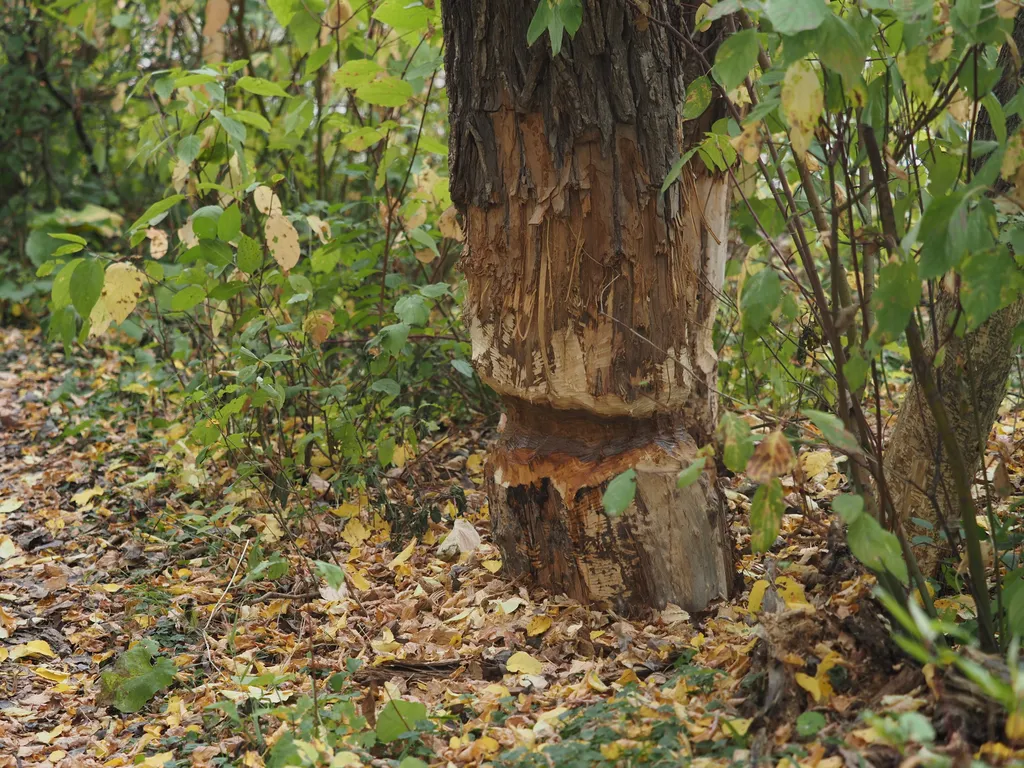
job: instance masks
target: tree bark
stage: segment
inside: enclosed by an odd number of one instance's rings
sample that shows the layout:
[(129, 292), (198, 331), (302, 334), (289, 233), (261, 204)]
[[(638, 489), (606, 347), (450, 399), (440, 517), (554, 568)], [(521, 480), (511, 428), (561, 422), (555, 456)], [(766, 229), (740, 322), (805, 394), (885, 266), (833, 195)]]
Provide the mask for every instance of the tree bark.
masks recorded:
[[(468, 249), (462, 265), (469, 285), (464, 315), (470, 329), (476, 370), (504, 400), (509, 420), (486, 465), (492, 527), (508, 573), (575, 598), (630, 613), (671, 602), (693, 611), (726, 594), (732, 569), (723, 505), (711, 470), (686, 490), (677, 490), (675, 478), (712, 434), (716, 415), (716, 357), (711, 335), (724, 271), (728, 204), (725, 178), (710, 175), (696, 159), (664, 194), (659, 191), (672, 163), (710, 127), (715, 107), (695, 121), (681, 121), (686, 84), (705, 72), (666, 23), (686, 34), (691, 20), (673, 0), (652, 0), (645, 15), (628, 0), (585, 0), (582, 26), (553, 58), (547, 33), (531, 46), (525, 43), (536, 0), (447, 0), (443, 5), (450, 118), (451, 193), (465, 217)], [(610, 479), (632, 466), (637, 472), (636, 501), (620, 518), (607, 518), (601, 501)], [(705, 50), (715, 41), (693, 38)]]
[[(980, 467), (990, 433), (1006, 391), (1006, 383), (1014, 361), (1012, 344), (1015, 330), (1024, 318), (1024, 298), (995, 313), (986, 323), (961, 338), (950, 332), (949, 324), (956, 316), (958, 297), (944, 292), (935, 303), (934, 315), (938, 328), (930, 336), (929, 354), (935, 354), (934, 338), (946, 343), (943, 362), (936, 370), (936, 381), (972, 478)], [(958, 504), (949, 466), (945, 461), (930, 409), (915, 381), (906, 394), (884, 458), (884, 470), (897, 512), (911, 537), (928, 536), (933, 543), (913, 546), (923, 574), (934, 577), (948, 548), (939, 546), (939, 532), (950, 533), (958, 521)], [(1020, 81), (1010, 45), (1006, 45), (999, 55), (1004, 74), (993, 90), (1003, 105), (1016, 93)], [(975, 132), (977, 141), (995, 140), (988, 110), (982, 110)], [(1017, 14), (1012, 38), (1018, 51), (1024, 44), (1024, 14)], [(1017, 129), (1020, 118), (1011, 114), (1006, 125), (1009, 136)], [(980, 169), (986, 158), (974, 162), (974, 172)], [(997, 191), (1003, 191), (1005, 182), (997, 181)], [(926, 526), (913, 522), (914, 518), (927, 522)]]

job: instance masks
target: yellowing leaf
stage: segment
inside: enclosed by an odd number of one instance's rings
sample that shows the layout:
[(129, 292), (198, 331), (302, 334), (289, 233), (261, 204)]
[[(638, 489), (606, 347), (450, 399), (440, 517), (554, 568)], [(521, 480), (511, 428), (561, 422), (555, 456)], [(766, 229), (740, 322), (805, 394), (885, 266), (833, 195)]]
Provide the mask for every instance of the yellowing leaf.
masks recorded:
[(297, 231), (290, 221), (282, 215), (271, 215), (267, 220), (264, 232), (269, 250), (272, 256), (284, 272), (287, 272), (297, 264), (301, 253), (299, 238)]
[(757, 446), (747, 465), (747, 474), (750, 480), (759, 484), (767, 483), (774, 478), (789, 473), (792, 469), (796, 462), (796, 457), (791, 445), (781, 430), (776, 430), (763, 439)]
[(253, 199), (256, 206), (260, 213), (269, 216), (281, 216), (283, 213), (283, 208), (280, 200), (270, 187), (261, 185), (253, 191)]
[(540, 635), (546, 632), (552, 626), (552, 620), (549, 616), (543, 615), (536, 615), (531, 618), (526, 629), (527, 635), (532, 637)]
[(79, 507), (86, 505), (94, 498), (103, 494), (103, 489), (97, 486), (81, 491), (72, 496), (72, 501)]
[(585, 679), (588, 687), (597, 692), (606, 692), (609, 690), (609, 686), (602, 682), (598, 676), (596, 669), (591, 669), (587, 674)]
[(118, 324), (124, 321), (134, 310), (142, 293), (145, 277), (142, 272), (130, 264), (119, 262), (108, 267), (105, 273), (104, 286), (100, 297), (90, 314), (90, 336), (97, 336), (105, 332), (111, 324)]
[(819, 664), (814, 677), (799, 672), (795, 676), (796, 682), (811, 694), (815, 702), (827, 702), (834, 693), (828, 673), (830, 669), (839, 665), (841, 660), (840, 656), (834, 652), (828, 652)]
[(506, 666), (509, 672), (535, 675), (540, 674), (543, 668), (543, 663), (533, 657), (526, 652), (520, 651), (513, 654), (508, 660)]
[(167, 234), (161, 230), (156, 228), (150, 228), (146, 230), (146, 235), (149, 240), (151, 258), (158, 260), (165, 256), (169, 247), (169, 240)]
[(1014, 177), (1018, 168), (1024, 163), (1024, 129), (1017, 131), (1009, 140), (1008, 144), (1002, 159), (1001, 168), (1000, 172), (1003, 179), (1010, 180)]
[(12, 497), (0, 502), (0, 514), (5, 514), (14, 512), (21, 508), (24, 504), (24, 501), (16, 497)]
[(0, 560), (5, 560), (14, 556), (17, 552), (17, 548), (13, 540), (8, 536), (5, 535), (0, 538)]
[(486, 570), (495, 575), (501, 569), (502, 565), (502, 561), (499, 559), (493, 559), (489, 560), (484, 560), (481, 564)]
[(43, 640), (33, 640), (22, 645), (18, 645), (9, 649), (9, 655), (12, 660), (16, 660), (22, 658), (36, 656), (42, 656), (54, 658), (55, 656), (47, 642)]
[(824, 108), (823, 94), (816, 71), (809, 61), (801, 60), (793, 64), (787, 69), (782, 86), (781, 97), (782, 110), (790, 127), (790, 133), (794, 153), (801, 158), (809, 149), (819, 117)]
[(418, 542), (418, 540), (415, 536), (410, 542), (408, 546), (404, 549), (388, 564), (388, 568), (393, 569), (409, 560)]
[(140, 763), (135, 763), (135, 765), (144, 768), (162, 768), (175, 757), (172, 752), (164, 752), (162, 753), (158, 753), (148, 757)]
[(827, 471), (831, 471), (834, 465), (834, 460), (830, 451), (826, 450), (820, 450), (816, 451), (811, 451), (800, 455), (799, 462), (805, 478), (810, 479)]

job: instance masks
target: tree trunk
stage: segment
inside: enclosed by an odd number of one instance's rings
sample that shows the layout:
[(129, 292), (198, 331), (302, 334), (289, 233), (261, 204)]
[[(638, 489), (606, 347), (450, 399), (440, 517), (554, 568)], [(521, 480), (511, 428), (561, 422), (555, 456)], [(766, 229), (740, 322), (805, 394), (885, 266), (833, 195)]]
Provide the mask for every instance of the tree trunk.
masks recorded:
[[(937, 336), (942, 344), (950, 336), (941, 365), (936, 368), (936, 380), (971, 477), (979, 470), (990, 432), (1006, 390), (1006, 383), (1014, 360), (1012, 343), (1015, 329), (1024, 318), (1024, 298), (995, 313), (984, 325), (960, 338), (950, 334), (947, 322), (956, 313), (957, 297), (945, 293), (937, 300), (934, 312), (939, 331), (928, 336), (933, 339)], [(927, 536), (939, 545), (938, 533), (956, 526), (960, 517), (951, 471), (945, 460), (929, 407), (915, 381), (906, 394), (884, 458), (884, 472), (899, 517), (905, 523), (910, 537)], [(1006, 44), (1000, 54), (1003, 76), (993, 90), (1003, 105), (1018, 91), (1019, 79), (1012, 46)], [(913, 547), (924, 575), (935, 576), (946, 547), (923, 544)], [(995, 139), (988, 110), (981, 110), (975, 133), (977, 142)], [(1024, 50), (1024, 14), (1017, 14), (1012, 37), (1016, 50)], [(1011, 136), (1020, 123), (1016, 113), (1007, 118), (1007, 133)], [(975, 173), (987, 158), (975, 160)], [(927, 522), (926, 527), (913, 522), (913, 517)], [(997, 190), (1006, 182), (997, 181)], [(933, 341), (928, 352), (935, 352)]]
[[(708, 174), (698, 159), (662, 194), (659, 190), (673, 162), (709, 128), (715, 108), (693, 122), (680, 119), (686, 84), (705, 72), (666, 23), (685, 32), (689, 25), (674, 0), (652, 0), (645, 16), (628, 0), (586, 0), (579, 33), (553, 58), (547, 33), (531, 46), (525, 43), (536, 0), (448, 0), (443, 4), (451, 127), (451, 197), (465, 214), (468, 250), (462, 265), (469, 284), (464, 316), (470, 329), (476, 369), (507, 405), (507, 426), (492, 451), (486, 468), (493, 531), (508, 573), (581, 600), (629, 613), (671, 602), (693, 611), (726, 594), (732, 570), (723, 506), (711, 471), (684, 491), (676, 488), (676, 476), (710, 437), (715, 423), (716, 356), (711, 336), (724, 271), (728, 200), (725, 179)], [(606, 517), (601, 498), (609, 480), (633, 466), (637, 473), (636, 501), (620, 518)], [(695, 40), (706, 51), (714, 40)]]
[[(935, 313), (940, 343), (948, 337), (942, 362), (935, 370), (937, 384), (970, 475), (974, 476), (980, 467), (989, 434), (1006, 391), (1006, 383), (1013, 361), (1012, 341), (1015, 329), (1024, 317), (1024, 302), (1019, 301), (995, 314), (979, 328), (959, 338), (950, 332), (945, 318), (956, 315), (956, 297), (945, 294), (936, 303)], [(885, 453), (884, 470), (897, 513), (905, 523), (910, 537), (928, 536), (933, 543), (916, 545), (914, 549), (923, 573), (934, 577), (949, 547), (942, 547), (939, 534), (943, 531), (949, 532), (959, 524), (959, 509), (952, 472), (941, 447), (942, 442), (920, 388), (915, 382), (909, 389), (900, 408), (897, 424)], [(928, 348), (929, 354), (935, 350), (933, 341)], [(927, 525), (915, 523), (914, 518), (925, 521)]]

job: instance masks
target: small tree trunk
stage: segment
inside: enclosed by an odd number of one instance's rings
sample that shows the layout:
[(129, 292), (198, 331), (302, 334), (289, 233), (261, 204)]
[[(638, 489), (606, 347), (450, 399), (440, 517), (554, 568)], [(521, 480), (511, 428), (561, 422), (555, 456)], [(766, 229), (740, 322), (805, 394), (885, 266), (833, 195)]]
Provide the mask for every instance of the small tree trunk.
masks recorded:
[[(936, 379), (971, 476), (979, 469), (989, 435), (1005, 393), (1006, 382), (1014, 361), (1012, 340), (1016, 328), (1024, 318), (1024, 298), (995, 313), (984, 325), (960, 338), (950, 337)], [(906, 395), (899, 412), (897, 424), (886, 451), (884, 469), (896, 509), (911, 538), (921, 535), (938, 541), (938, 533), (956, 525), (959, 515), (952, 475), (941, 451), (941, 440), (920, 389), (915, 382)], [(1014, 23), (1013, 46), (1005, 45), (999, 56), (1004, 74), (993, 90), (1003, 105), (1018, 91), (1019, 75), (1014, 57), (1024, 44), (1024, 14), (1018, 14)], [(934, 317), (939, 326), (938, 333), (930, 335), (929, 353), (933, 353), (936, 334), (942, 344), (950, 334), (946, 322), (955, 315), (957, 297), (944, 293), (935, 304)], [(936, 575), (944, 551), (938, 546), (920, 545), (913, 547), (924, 575)], [(995, 140), (989, 110), (982, 110), (975, 131), (977, 141)], [(1020, 121), (1014, 113), (1007, 121), (1007, 129), (1011, 135)], [(928, 522), (928, 527), (913, 523), (913, 517)], [(975, 172), (981, 167), (985, 157), (975, 161)], [(997, 181), (997, 190), (1005, 182)]]
[[(629, 0), (588, 0), (578, 34), (553, 58), (547, 34), (528, 48), (526, 38), (536, 0), (448, 0), (443, 4), (451, 123), (451, 196), (465, 214), (468, 249), (463, 265), (469, 287), (465, 310), (477, 372), (506, 402), (508, 422), (486, 465), (491, 519), (507, 571), (550, 589), (628, 612), (672, 602), (692, 610), (726, 594), (732, 570), (722, 502), (710, 471), (686, 490), (676, 489), (676, 477), (709, 438), (715, 421), (716, 356), (711, 335), (724, 270), (727, 221), (726, 183), (694, 160), (664, 194), (659, 189), (675, 158), (707, 130), (714, 113), (684, 124), (680, 118), (686, 84), (703, 72), (664, 22), (685, 31), (679, 4), (669, 0), (650, 1), (650, 16), (641, 15)], [(635, 503), (618, 519), (606, 517), (601, 498), (609, 480), (633, 466), (638, 474)]]
[[(936, 381), (942, 394), (942, 399), (971, 475), (978, 472), (991, 429), (1006, 391), (1006, 382), (1014, 360), (1012, 342), (1015, 329), (1024, 317), (1024, 301), (1019, 301), (995, 314), (984, 325), (960, 338), (950, 333), (946, 319), (956, 315), (956, 297), (945, 294), (936, 302), (935, 313), (940, 343), (945, 342), (942, 362), (936, 369)], [(884, 470), (897, 513), (911, 536), (928, 536), (938, 545), (940, 531), (951, 531), (959, 522), (959, 509), (950, 468), (945, 459), (929, 407), (915, 381), (907, 392), (885, 455)], [(913, 547), (924, 575), (936, 575), (944, 551), (940, 546), (922, 544)], [(913, 518), (926, 521), (927, 526), (914, 523)], [(935, 352), (933, 340), (928, 347), (929, 354)]]

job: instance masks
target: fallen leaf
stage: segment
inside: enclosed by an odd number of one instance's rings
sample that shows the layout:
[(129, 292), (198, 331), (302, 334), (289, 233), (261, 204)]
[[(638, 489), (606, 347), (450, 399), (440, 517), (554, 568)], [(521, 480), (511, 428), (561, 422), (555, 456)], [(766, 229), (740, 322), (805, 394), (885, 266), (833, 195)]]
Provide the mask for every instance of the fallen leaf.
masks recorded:
[(509, 672), (536, 675), (540, 674), (543, 668), (543, 663), (533, 657), (524, 651), (520, 651), (513, 654), (507, 661), (506, 666)]

